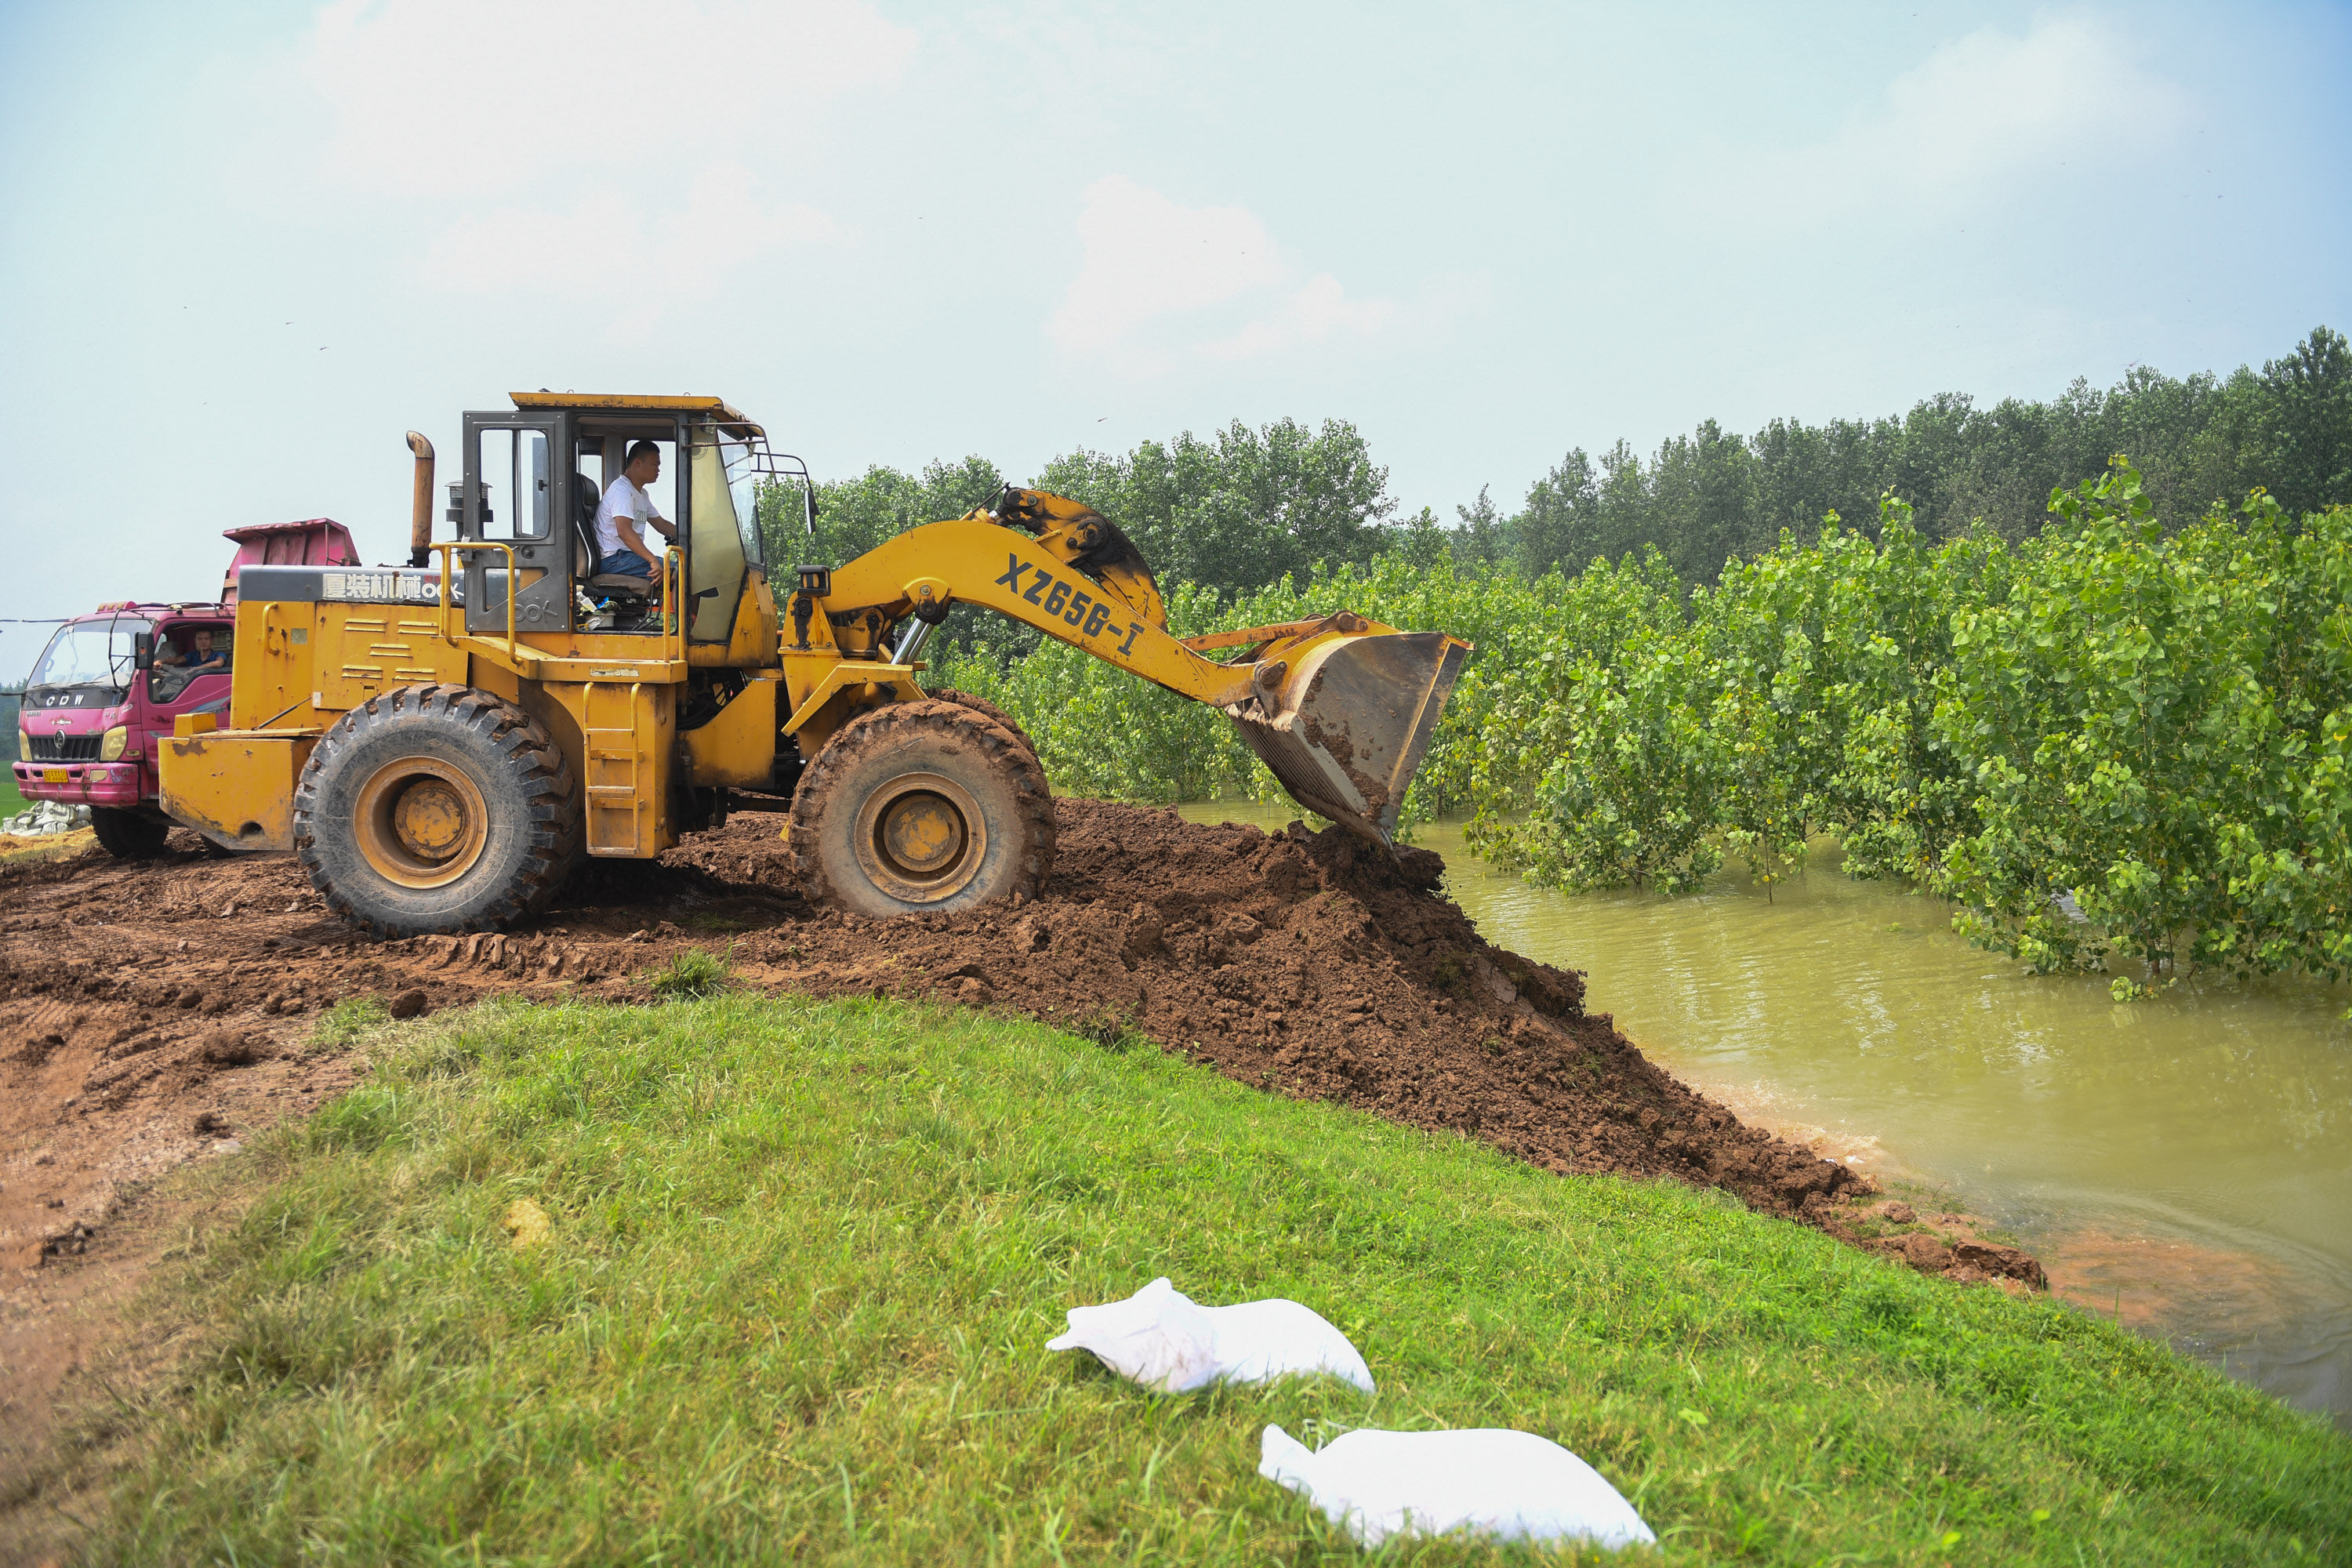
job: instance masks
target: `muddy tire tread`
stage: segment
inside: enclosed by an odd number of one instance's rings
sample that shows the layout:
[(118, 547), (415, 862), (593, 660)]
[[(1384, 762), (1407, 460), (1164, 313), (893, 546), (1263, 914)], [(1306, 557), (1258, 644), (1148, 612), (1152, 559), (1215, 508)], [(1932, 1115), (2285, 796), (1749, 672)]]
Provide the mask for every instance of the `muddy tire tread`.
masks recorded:
[(98, 841), (114, 858), (129, 861), (152, 859), (164, 853), (171, 824), (118, 807), (92, 806), (90, 826)]
[(992, 764), (1003, 772), (1013, 786), (1021, 842), (1012, 879), (1000, 896), (1028, 901), (1041, 895), (1050, 876), (1055, 857), (1055, 820), (1051, 791), (1034, 751), (1017, 730), (994, 721), (971, 704), (935, 697), (923, 700), (894, 703), (856, 717), (835, 733), (803, 773), (793, 796), (788, 852), (795, 878), (805, 898), (822, 907), (852, 910), (824, 868), (819, 844), (820, 825), (840, 779), (874, 752), (896, 750), (914, 735), (948, 729), (976, 738)]
[(1035, 758), (1038, 754), (1034, 742), (1015, 721), (999, 706), (987, 700), (954, 688), (938, 688), (928, 693), (931, 700), (953, 703), (981, 714), (1008, 731)]
[[(487, 691), (462, 685), (441, 683), (398, 688), (376, 695), (344, 714), (314, 748), (297, 786), (293, 816), (295, 855), (331, 911), (350, 922), (380, 936), (494, 931), (543, 910), (560, 889), (584, 849), (584, 812), (568, 761), (543, 725), (520, 708)], [(416, 923), (370, 914), (334, 886), (318, 847), (312, 824), (324, 765), (339, 752), (355, 744), (377, 722), (412, 714), (426, 718), (436, 714), (488, 742), (508, 772), (502, 786), (518, 791), (529, 827), (523, 861), (499, 897), (469, 917), (458, 921)]]

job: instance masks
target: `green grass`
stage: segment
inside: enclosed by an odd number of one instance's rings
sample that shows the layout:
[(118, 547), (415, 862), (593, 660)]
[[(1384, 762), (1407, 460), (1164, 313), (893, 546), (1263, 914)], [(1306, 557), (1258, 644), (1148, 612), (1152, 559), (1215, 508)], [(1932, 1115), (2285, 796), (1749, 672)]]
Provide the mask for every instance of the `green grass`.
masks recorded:
[(314, 1026), (302, 1054), (311, 1056), (348, 1050), (364, 1036), (390, 1022), (389, 1005), (382, 996), (370, 994), (344, 997), (321, 1013)]
[[(128, 1456), (85, 1548), (92, 1561), (166, 1563), (1322, 1562), (1358, 1554), (1300, 1499), (1255, 1476), (1259, 1430), (1271, 1420), (1312, 1442), (1352, 1426), (1517, 1426), (1584, 1455), (1638, 1505), (1673, 1562), (1954, 1563), (2343, 1561), (2352, 1547), (2352, 1441), (2091, 1315), (1916, 1277), (1707, 1192), (1540, 1173), (1468, 1142), (1256, 1093), (1149, 1048), (1109, 1049), (1041, 1026), (888, 1002), (819, 1004), (730, 994), (640, 1009), (497, 1004), (382, 1029), (371, 1077), (311, 1119), (264, 1137), (209, 1176), (255, 1194), (238, 1219), (206, 1235), (158, 1300), (192, 1319), (195, 1349), (161, 1392), (119, 1410)], [(1122, 1297), (1161, 1272), (1207, 1303), (1287, 1294), (1346, 1328), (1382, 1384), (1377, 1398), (1326, 1380), (1162, 1398), (1042, 1348), (1068, 1306)], [(1391, 1547), (1383, 1563), (1534, 1558), (1449, 1542)], [(499, 1220), (521, 1198), (552, 1216), (545, 1244), (516, 1247)]]
[(728, 987), (730, 964), (728, 959), (700, 948), (689, 947), (677, 953), (663, 970), (654, 974), (647, 984), (651, 993), (668, 1000), (687, 1000), (711, 995)]
[(0, 777), (0, 818), (11, 817), (24, 811), (30, 803), (15, 785), (13, 772)]

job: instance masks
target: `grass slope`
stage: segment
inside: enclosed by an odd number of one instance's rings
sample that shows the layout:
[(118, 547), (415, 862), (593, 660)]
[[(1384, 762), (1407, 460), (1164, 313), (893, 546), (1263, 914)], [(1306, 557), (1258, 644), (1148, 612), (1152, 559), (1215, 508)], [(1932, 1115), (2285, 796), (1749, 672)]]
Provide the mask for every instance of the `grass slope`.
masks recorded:
[[(1706, 1192), (1537, 1173), (1472, 1143), (1251, 1091), (1145, 1047), (1110, 1050), (1037, 1026), (888, 1003), (814, 1004), (725, 995), (642, 1009), (495, 1005), (385, 1031), (362, 1086), (214, 1173), (257, 1194), (238, 1222), (205, 1237), (166, 1299), (194, 1320), (199, 1347), (165, 1394), (122, 1411), (132, 1455), (87, 1547), (93, 1561), (331, 1563), (1319, 1561), (1355, 1553), (1304, 1501), (1254, 1475), (1260, 1427), (1275, 1420), (1311, 1443), (1351, 1426), (1517, 1426), (1556, 1437), (1634, 1500), (1675, 1562), (2144, 1563), (2344, 1559), (2352, 1547), (2352, 1444), (2321, 1424), (2077, 1310), (1923, 1279)], [(1377, 1399), (1329, 1382), (1158, 1398), (1041, 1347), (1068, 1306), (1124, 1296), (1161, 1272), (1208, 1303), (1286, 1294), (1346, 1328), (1382, 1384)], [(502, 1221), (525, 1198), (552, 1220), (548, 1240), (518, 1247)], [(1489, 1553), (1455, 1542), (1393, 1546), (1383, 1561), (1452, 1562)]]

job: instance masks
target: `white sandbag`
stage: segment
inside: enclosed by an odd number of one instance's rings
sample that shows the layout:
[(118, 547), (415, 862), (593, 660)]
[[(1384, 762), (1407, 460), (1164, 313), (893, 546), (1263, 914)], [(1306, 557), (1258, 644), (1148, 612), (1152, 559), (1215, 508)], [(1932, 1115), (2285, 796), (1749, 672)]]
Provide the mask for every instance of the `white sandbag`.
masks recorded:
[(1329, 1373), (1370, 1393), (1377, 1390), (1366, 1363), (1343, 1333), (1312, 1310), (1294, 1300), (1275, 1299), (1220, 1308), (1203, 1308), (1175, 1289), (1164, 1276), (1124, 1300), (1067, 1310), (1067, 1331), (1046, 1343), (1050, 1351), (1087, 1350), (1121, 1375), (1159, 1393), (1186, 1393), (1223, 1381), (1255, 1384), (1291, 1375)]
[(1260, 1475), (1301, 1493), (1366, 1547), (1376, 1547), (1394, 1533), (1437, 1535), (1460, 1529), (1502, 1540), (1583, 1539), (1611, 1549), (1654, 1542), (1656, 1537), (1607, 1479), (1569, 1450), (1535, 1434), (1501, 1429), (1415, 1432), (1358, 1429), (1313, 1452), (1271, 1424), (1263, 1433)]

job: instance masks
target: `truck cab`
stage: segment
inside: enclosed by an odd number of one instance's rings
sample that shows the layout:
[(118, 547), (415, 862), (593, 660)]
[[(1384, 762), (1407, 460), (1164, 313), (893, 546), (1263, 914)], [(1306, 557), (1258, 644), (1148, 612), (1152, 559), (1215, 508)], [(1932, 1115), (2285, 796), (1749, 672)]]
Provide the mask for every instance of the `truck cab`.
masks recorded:
[(312, 560), (357, 562), (356, 550), (341, 523), (320, 519), (227, 531), (237, 548), (227, 571), (222, 603), (114, 603), (63, 624), (37, 660), (21, 700), (16, 784), (24, 797), (90, 806), (93, 826), (105, 847), (126, 858), (159, 853), (171, 823), (160, 808), (160, 747), (184, 715), (226, 715), (233, 687), (236, 585), (244, 567)]
[(121, 603), (64, 623), (34, 666), (20, 706), (20, 759), (14, 766), (16, 786), (26, 797), (121, 811), (151, 807), (158, 794), (155, 736), (171, 734), (180, 714), (225, 711), (232, 685), (229, 654), (235, 624), (226, 609), (217, 605)]

